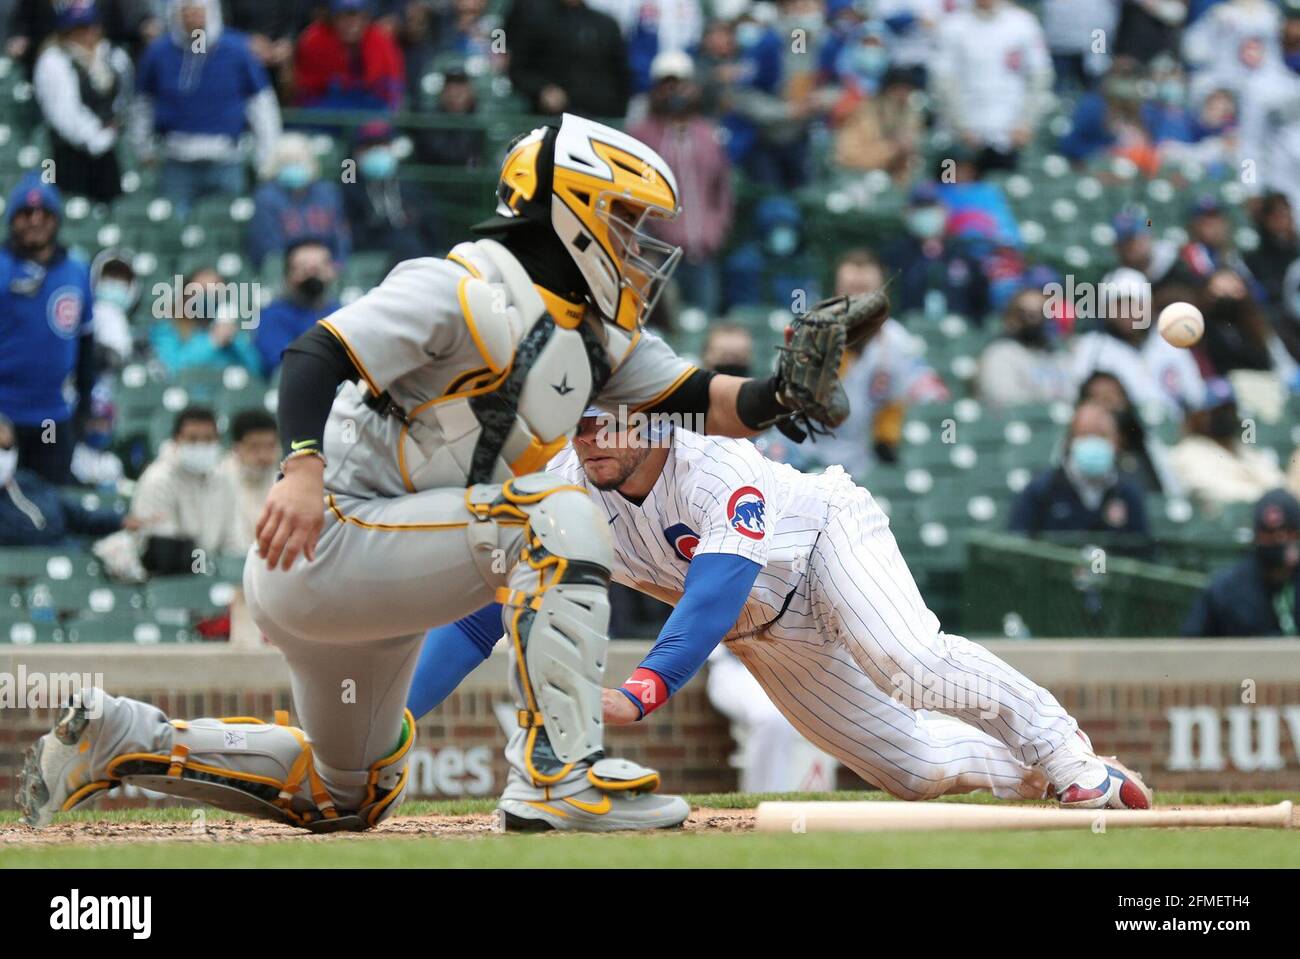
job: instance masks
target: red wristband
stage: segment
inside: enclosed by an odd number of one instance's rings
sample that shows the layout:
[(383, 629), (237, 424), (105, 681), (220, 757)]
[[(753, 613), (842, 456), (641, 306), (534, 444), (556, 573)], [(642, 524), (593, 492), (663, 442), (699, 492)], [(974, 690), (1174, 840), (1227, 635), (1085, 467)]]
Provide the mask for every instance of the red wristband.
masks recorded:
[(666, 702), (669, 695), (668, 689), (662, 678), (653, 671), (638, 667), (621, 688), (634, 698), (640, 704), (643, 716), (648, 714)]

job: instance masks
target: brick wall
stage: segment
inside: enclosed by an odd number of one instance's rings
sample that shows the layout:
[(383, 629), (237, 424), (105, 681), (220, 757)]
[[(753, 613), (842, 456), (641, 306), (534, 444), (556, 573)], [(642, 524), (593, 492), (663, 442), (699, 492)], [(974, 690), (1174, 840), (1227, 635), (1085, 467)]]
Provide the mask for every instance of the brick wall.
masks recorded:
[[(1118, 754), (1160, 788), (1182, 790), (1300, 789), (1300, 644), (1240, 646), (1217, 652), (1205, 644), (1168, 643), (1145, 650), (1108, 641), (1096, 644), (1074, 643), (1056, 650), (1046, 643), (1013, 645), (997, 651), (1052, 689), (1086, 729), (1100, 752)], [(222, 649), (97, 651), (59, 650), (52, 660), (48, 652), (32, 646), (27, 652), (0, 651), (0, 674), (13, 671), (21, 659), (28, 670), (103, 672), (109, 689), (151, 701), (172, 716), (249, 715), (270, 718), (276, 709), (291, 707), (282, 661), (269, 650), (223, 653)], [(513, 715), (504, 692), (505, 663), (495, 656), (420, 726), (412, 780), (412, 795), (435, 797), (496, 794), (505, 780), (503, 723)], [(609, 751), (660, 769), (668, 790), (691, 792), (735, 790), (738, 777), (727, 761), (734, 749), (727, 721), (714, 711), (697, 680), (643, 724), (608, 731)], [(18, 760), (24, 747), (49, 727), (48, 710), (5, 708), (0, 709), (0, 808), (11, 808)], [(625, 676), (645, 646), (630, 643), (612, 657), (611, 674)], [(842, 769), (840, 787), (861, 787), (855, 776)], [(99, 801), (137, 804), (138, 796)], [(68, 657), (81, 653), (81, 661), (74, 667)]]

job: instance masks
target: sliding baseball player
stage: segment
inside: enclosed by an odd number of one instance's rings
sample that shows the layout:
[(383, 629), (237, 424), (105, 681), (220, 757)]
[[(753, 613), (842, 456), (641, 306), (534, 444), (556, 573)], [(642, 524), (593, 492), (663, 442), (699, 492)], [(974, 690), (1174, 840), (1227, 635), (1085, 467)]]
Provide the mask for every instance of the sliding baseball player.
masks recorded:
[[(549, 466), (553, 475), (591, 492), (614, 538), (614, 580), (674, 604), (674, 610), (645, 660), (620, 687), (603, 691), (604, 722), (617, 725), (640, 721), (659, 708), (692, 677), (720, 641), (739, 657), (798, 731), (866, 779), (900, 798), (918, 799), (982, 789), (1011, 800), (1054, 796), (1063, 807), (1148, 808), (1151, 794), (1138, 777), (1114, 759), (1099, 759), (1076, 722), (1047, 691), (980, 646), (944, 632), (922, 599), (875, 500), (837, 467), (812, 476), (763, 458), (748, 441), (703, 436), (683, 430), (628, 429), (593, 408), (581, 422), (572, 444)], [(470, 668), (490, 650), (500, 632), (482, 628), (497, 620), (490, 609), (477, 618), (431, 632), (412, 686), (412, 707), (419, 714), (436, 704), (464, 675), (447, 672), (456, 659)], [(507, 822), (524, 820), (557, 828), (583, 828), (569, 810), (555, 804), (515, 801), (507, 795), (499, 806)]]

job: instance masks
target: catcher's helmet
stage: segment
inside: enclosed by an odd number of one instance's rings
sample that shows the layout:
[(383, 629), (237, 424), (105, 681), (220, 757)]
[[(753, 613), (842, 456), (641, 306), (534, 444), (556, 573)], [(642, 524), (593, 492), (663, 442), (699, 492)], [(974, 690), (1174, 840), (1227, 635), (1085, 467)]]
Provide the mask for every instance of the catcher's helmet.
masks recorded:
[(649, 217), (674, 218), (679, 210), (676, 180), (666, 162), (654, 151), (631, 136), (585, 118), (565, 113), (559, 127), (545, 126), (519, 137), (510, 147), (499, 177), (497, 216), (473, 228), (479, 233), (500, 232), (524, 222), (549, 224), (582, 273), (594, 303), (604, 316), (631, 332), (645, 320), (680, 259), (681, 250), (650, 235), (644, 228)]

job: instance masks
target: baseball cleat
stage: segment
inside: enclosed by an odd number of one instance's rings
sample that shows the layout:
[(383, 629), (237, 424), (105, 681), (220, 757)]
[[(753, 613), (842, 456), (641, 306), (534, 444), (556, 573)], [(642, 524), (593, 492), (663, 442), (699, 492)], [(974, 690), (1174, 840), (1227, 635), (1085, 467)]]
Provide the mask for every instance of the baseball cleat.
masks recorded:
[(631, 795), (615, 795), (592, 788), (571, 797), (547, 800), (501, 799), (497, 808), (499, 830), (506, 832), (571, 831), (602, 832), (665, 829), (680, 826), (690, 813), (690, 807), (682, 797), (642, 793)]
[(1124, 765), (1115, 757), (1100, 757), (1107, 768), (1112, 780), (1120, 781), (1120, 786), (1110, 803), (1108, 808), (1146, 810), (1153, 807), (1153, 790), (1145, 784), (1141, 776)]
[[(1126, 766), (1113, 756), (1097, 757), (1105, 764), (1112, 779), (1117, 779), (1120, 783), (1120, 787), (1110, 802), (1107, 808), (1147, 810), (1153, 806), (1153, 792), (1140, 775)], [(1088, 752), (1096, 755), (1089, 737), (1080, 729), (1078, 735), (1085, 745)]]
[(72, 797), (90, 787), (89, 762), (83, 757), (90, 747), (90, 738), (86, 733), (91, 721), (93, 696), (103, 694), (98, 690), (87, 690), (74, 695), (51, 731), (43, 736), (26, 751), (18, 779), (18, 788), (15, 799), (23, 814), (20, 821), (33, 828), (40, 828), (49, 824), (55, 812), (61, 811)]
[(1122, 782), (1120, 778), (1112, 776), (1110, 770), (1091, 750), (1089, 741), (1082, 734), (1077, 738), (1071, 737), (1042, 762), (1041, 767), (1054, 788), (1058, 803), (1065, 808), (1108, 808), (1119, 794)]

